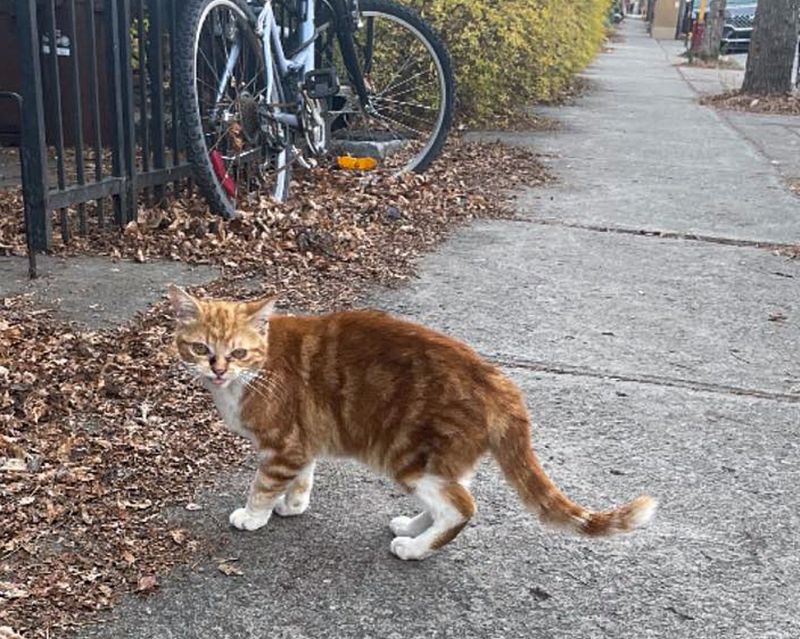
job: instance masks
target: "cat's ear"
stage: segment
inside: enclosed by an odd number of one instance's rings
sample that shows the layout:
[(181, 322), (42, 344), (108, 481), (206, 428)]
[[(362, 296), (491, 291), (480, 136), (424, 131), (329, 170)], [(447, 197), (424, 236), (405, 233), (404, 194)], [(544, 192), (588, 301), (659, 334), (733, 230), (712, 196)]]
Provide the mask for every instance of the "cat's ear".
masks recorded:
[(245, 311), (249, 318), (250, 323), (261, 333), (265, 333), (269, 318), (274, 312), (276, 297), (271, 297), (244, 303)]
[(173, 284), (169, 286), (168, 293), (176, 318), (181, 323), (186, 324), (197, 320), (200, 315), (200, 308), (196, 299), (179, 287)]

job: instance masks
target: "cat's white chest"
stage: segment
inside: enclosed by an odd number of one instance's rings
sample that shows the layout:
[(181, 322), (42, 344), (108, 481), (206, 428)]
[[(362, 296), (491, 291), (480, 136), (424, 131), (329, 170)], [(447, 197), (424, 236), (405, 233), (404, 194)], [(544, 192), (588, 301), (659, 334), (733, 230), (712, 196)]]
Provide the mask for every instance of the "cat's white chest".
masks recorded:
[(255, 438), (253, 432), (246, 427), (242, 422), (241, 417), (241, 401), (244, 390), (244, 384), (238, 383), (234, 381), (226, 387), (220, 388), (211, 384), (205, 384), (210, 391), (212, 398), (219, 413), (227, 428), (232, 431), (251, 440), (255, 443)]

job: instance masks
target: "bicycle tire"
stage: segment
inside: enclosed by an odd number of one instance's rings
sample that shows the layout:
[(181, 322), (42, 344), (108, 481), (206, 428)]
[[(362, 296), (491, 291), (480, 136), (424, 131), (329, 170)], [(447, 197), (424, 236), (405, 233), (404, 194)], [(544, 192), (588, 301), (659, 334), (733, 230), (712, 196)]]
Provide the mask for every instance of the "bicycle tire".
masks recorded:
[[(424, 172), (439, 153), (446, 140), (453, 122), (456, 88), (451, 59), (443, 42), (431, 25), (412, 9), (392, 0), (359, 0), (359, 10), (362, 15), (382, 14), (403, 22), (414, 29), (417, 36), (424, 39), (423, 44), (435, 55), (442, 74), (444, 93), (441, 121), (436, 132), (428, 143), (423, 154), (414, 160), (414, 165), (404, 169), (419, 173)], [(355, 56), (352, 40), (346, 37), (338, 39), (343, 56)]]
[[(177, 99), (179, 114), (182, 123), (183, 135), (187, 156), (193, 168), (193, 176), (200, 191), (213, 211), (228, 220), (237, 216), (235, 204), (227, 194), (215, 172), (210, 160), (199, 109), (196, 85), (195, 50), (198, 31), (202, 26), (200, 22), (207, 7), (214, 2), (236, 7), (245, 21), (252, 13), (245, 0), (188, 0), (183, 7), (176, 38), (174, 91)], [(283, 200), (287, 197), (291, 178), (291, 167), (288, 162), (284, 168), (285, 178), (278, 182), (284, 186), (273, 194), (274, 199)], [(253, 38), (257, 38), (254, 32), (249, 31)]]

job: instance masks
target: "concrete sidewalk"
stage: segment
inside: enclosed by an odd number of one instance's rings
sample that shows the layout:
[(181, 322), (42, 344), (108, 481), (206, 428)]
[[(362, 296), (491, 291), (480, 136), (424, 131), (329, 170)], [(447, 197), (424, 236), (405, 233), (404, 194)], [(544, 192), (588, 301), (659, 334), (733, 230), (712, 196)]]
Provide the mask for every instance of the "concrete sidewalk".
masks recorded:
[[(175, 573), (156, 594), (120, 605), (108, 623), (84, 630), (82, 637), (176, 638), (311, 637), (357, 638), (468, 637), (505, 638), (798, 637), (800, 486), (800, 368), (798, 364), (800, 264), (754, 246), (761, 241), (792, 243), (800, 239), (800, 202), (786, 190), (774, 165), (722, 117), (696, 104), (695, 94), (637, 22), (624, 25), (625, 41), (589, 68), (596, 89), (574, 106), (553, 111), (565, 123), (561, 132), (506, 135), (510, 141), (546, 151), (560, 182), (521, 195), (519, 221), (483, 222), (466, 229), (423, 262), (419, 279), (404, 290), (376, 294), (372, 302), (461, 337), (500, 362), (525, 391), (537, 425), (533, 441), (548, 472), (567, 494), (591, 507), (602, 508), (647, 491), (662, 501), (654, 525), (631, 536), (602, 541), (569, 538), (545, 531), (522, 509), (493, 464), (483, 464), (474, 483), (479, 513), (457, 541), (424, 563), (403, 563), (389, 556), (388, 520), (414, 506), (387, 482), (351, 464), (322, 463), (309, 513), (250, 534), (230, 532), (226, 517), (246, 493), (249, 469), (222, 478), (217, 489), (197, 497), (203, 511), (175, 513), (184, 525), (221, 543), (220, 557), (237, 557), (243, 577), (224, 576), (213, 561)], [(641, 235), (655, 230), (702, 235), (705, 239), (687, 240)]]
[[(746, 113), (727, 110), (717, 112), (717, 115), (742, 137), (746, 139), (757, 152), (767, 159), (785, 181), (795, 183), (800, 179), (800, 118), (790, 115)], [(747, 55), (736, 55), (729, 57), (740, 64), (741, 69), (718, 69), (687, 66), (679, 55), (684, 49), (683, 43), (678, 41), (660, 41), (659, 45), (677, 69), (680, 74), (698, 96), (719, 94), (741, 88)]]
[[(676, 58), (671, 47), (648, 39), (639, 21), (624, 26), (625, 42), (615, 44), (613, 54), (603, 56), (586, 74), (599, 88), (574, 107), (545, 110), (564, 124), (561, 130), (550, 134), (500, 135), (501, 139), (533, 145), (542, 152), (559, 158), (556, 167), (564, 179), (555, 189), (537, 189), (523, 195), (522, 208), (537, 212), (537, 219), (583, 226), (609, 226), (619, 229), (678, 232), (754, 242), (763, 241), (788, 243), (800, 241), (800, 215), (793, 215), (800, 203), (786, 188), (785, 176), (775, 170), (777, 162), (791, 158), (798, 147), (798, 118), (776, 118), (796, 130), (791, 135), (760, 128), (764, 117), (715, 111), (697, 104), (698, 89), (685, 79), (686, 69), (674, 66)], [(794, 159), (788, 174), (800, 175), (800, 160)], [(691, 70), (714, 75), (716, 70)]]

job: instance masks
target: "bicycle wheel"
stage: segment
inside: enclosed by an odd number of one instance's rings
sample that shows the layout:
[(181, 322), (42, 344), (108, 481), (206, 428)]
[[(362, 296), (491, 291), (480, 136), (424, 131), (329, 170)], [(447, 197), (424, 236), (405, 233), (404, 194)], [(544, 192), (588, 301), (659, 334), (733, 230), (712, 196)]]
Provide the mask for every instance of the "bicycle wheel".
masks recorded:
[(362, 23), (353, 35), (354, 52), (361, 68), (371, 102), (366, 109), (362, 109), (353, 87), (345, 81), (348, 77), (341, 58), (347, 51), (334, 51), (328, 35), (327, 50), (342, 82), (342, 88), (331, 104), (332, 132), (332, 149), (333, 153), (375, 157), (382, 167), (396, 172), (409, 171), (423, 172), (439, 152), (448, 134), (453, 118), (455, 86), (450, 58), (441, 40), (427, 23), (414, 11), (391, 0), (360, 0), (359, 5)]
[(275, 73), (271, 95), (267, 96), (263, 49), (249, 22), (246, 4), (240, 0), (191, 0), (185, 5), (176, 40), (175, 88), (183, 123), (188, 158), (193, 165), (196, 182), (213, 210), (226, 218), (234, 218), (237, 210), (248, 204), (254, 204), (264, 195), (282, 201), (287, 197), (290, 178), (288, 161), (290, 132), (269, 117), (271, 106), (281, 102), (281, 89)]

